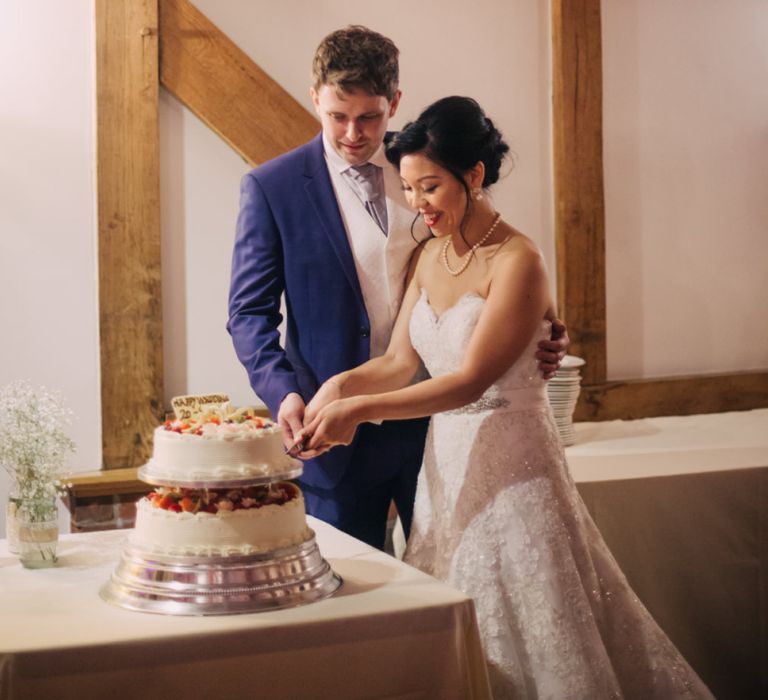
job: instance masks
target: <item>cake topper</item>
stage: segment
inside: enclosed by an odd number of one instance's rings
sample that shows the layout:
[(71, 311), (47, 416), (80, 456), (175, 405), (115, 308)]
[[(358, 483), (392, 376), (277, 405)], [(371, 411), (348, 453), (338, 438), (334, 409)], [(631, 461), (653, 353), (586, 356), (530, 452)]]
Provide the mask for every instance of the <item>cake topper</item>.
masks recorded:
[(172, 398), (171, 403), (174, 413), (177, 419), (189, 420), (195, 416), (212, 409), (225, 413), (227, 412), (230, 400), (226, 394), (209, 394), (205, 395), (196, 395), (180, 396)]

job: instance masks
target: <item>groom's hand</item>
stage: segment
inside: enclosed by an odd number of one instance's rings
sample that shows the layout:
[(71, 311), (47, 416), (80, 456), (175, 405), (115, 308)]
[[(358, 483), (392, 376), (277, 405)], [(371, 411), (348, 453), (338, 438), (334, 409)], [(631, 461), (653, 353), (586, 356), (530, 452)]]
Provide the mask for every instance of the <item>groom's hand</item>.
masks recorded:
[(286, 449), (294, 445), (298, 438), (296, 437), (303, 427), (305, 404), (303, 399), (298, 393), (288, 393), (280, 405), (277, 417), (277, 423), (282, 429), (283, 441)]
[(547, 340), (543, 340), (539, 342), (537, 352), (534, 354), (539, 362), (539, 369), (542, 373), (545, 379), (550, 379), (555, 373), (559, 367), (562, 360), (566, 354), (570, 341), (568, 334), (567, 328), (563, 322), (556, 318), (552, 323), (551, 337)]

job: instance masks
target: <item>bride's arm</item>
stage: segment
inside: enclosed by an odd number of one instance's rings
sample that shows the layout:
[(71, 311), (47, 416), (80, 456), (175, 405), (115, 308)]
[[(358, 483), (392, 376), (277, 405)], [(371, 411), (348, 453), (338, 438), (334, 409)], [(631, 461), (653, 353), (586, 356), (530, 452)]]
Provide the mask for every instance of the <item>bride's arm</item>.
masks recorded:
[(527, 347), (550, 306), (547, 278), (543, 260), (534, 245), (526, 241), (513, 253), (498, 261), (482, 313), (469, 343), (465, 357), (458, 371), (393, 391), (355, 396), (351, 390), (347, 397), (329, 404), (305, 427), (304, 434), (313, 436), (308, 440), (308, 450), (301, 457), (313, 456), (335, 444), (346, 444), (352, 440), (356, 426), (363, 421), (415, 418), (460, 407), (473, 402), (517, 360)]
[(337, 399), (365, 394), (376, 394), (391, 391), (408, 385), (421, 366), (421, 361), (411, 344), (409, 334), (409, 323), (412, 310), (420, 294), (416, 271), (423, 247), (419, 247), (412, 257), (406, 279), (406, 289), (387, 350), (384, 354), (352, 369), (333, 376), (323, 384), (305, 410), (305, 424), (310, 423), (322, 408)]

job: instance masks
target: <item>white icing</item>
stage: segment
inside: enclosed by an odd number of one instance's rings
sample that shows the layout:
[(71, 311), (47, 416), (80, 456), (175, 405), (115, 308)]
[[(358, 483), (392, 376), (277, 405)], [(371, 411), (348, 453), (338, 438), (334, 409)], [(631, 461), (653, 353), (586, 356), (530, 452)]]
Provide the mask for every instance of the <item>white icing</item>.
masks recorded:
[(264, 428), (256, 428), (249, 423), (239, 424), (205, 424), (202, 435), (179, 433), (167, 430), (162, 426), (155, 428), (153, 454), (145, 469), (148, 477), (160, 479), (198, 481), (234, 478), (260, 477), (284, 473), (294, 467), (294, 460), (285, 454), (280, 428), (275, 425)]
[(212, 556), (245, 555), (269, 551), (298, 544), (308, 539), (313, 533), (307, 526), (303, 496), (299, 493), (295, 499), (281, 505), (275, 504), (254, 508), (231, 511), (221, 511), (215, 514), (204, 512), (194, 513), (182, 512), (178, 513), (153, 506), (146, 497), (138, 501), (135, 527), (130, 537), (131, 544), (146, 552), (175, 555)]

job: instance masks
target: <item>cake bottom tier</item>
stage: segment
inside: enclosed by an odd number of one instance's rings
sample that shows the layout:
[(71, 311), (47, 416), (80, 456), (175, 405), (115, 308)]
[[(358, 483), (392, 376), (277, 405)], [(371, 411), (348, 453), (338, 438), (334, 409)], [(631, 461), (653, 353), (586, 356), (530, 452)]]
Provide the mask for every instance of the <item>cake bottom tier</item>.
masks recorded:
[[(262, 497), (272, 488), (279, 490), (281, 502), (243, 509), (223, 510), (214, 514), (207, 512), (177, 512), (154, 506), (149, 497), (140, 499), (137, 504), (136, 523), (130, 535), (130, 544), (137, 549), (158, 556), (225, 556), (252, 555), (298, 545), (312, 535), (307, 525), (304, 500), (300, 490), (294, 483), (282, 482), (266, 487), (259, 487), (250, 490), (262, 492)], [(192, 501), (203, 493), (220, 498), (223, 492), (200, 492), (175, 489), (177, 495), (168, 499), (177, 504), (186, 500)], [(191, 495), (189, 499), (180, 499), (184, 493)], [(242, 500), (256, 501), (256, 497)]]
[(291, 607), (314, 602), (330, 596), (340, 587), (342, 582), (322, 557), (313, 534), (299, 545), (265, 553), (232, 557), (185, 557), (152, 554), (130, 546), (124, 551), (115, 571), (99, 593), (106, 602), (135, 611), (172, 615), (217, 615), (247, 613)]

